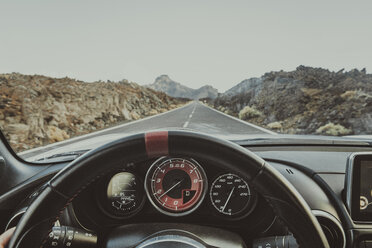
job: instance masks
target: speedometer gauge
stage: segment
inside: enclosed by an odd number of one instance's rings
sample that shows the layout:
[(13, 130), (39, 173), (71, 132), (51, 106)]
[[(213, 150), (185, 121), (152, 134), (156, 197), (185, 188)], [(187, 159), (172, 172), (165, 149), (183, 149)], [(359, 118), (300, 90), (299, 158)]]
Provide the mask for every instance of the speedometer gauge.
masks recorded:
[(161, 158), (152, 165), (147, 173), (145, 186), (147, 194), (152, 204), (162, 213), (173, 216), (179, 216), (188, 214), (197, 208), (200, 204), (205, 196), (207, 184), (207, 179), (203, 169), (194, 159), (172, 158)]
[(249, 205), (251, 197), (250, 189), (246, 181), (240, 177), (236, 175), (232, 174), (225, 174), (218, 177), (212, 184), (210, 191), (210, 197), (212, 205), (221, 213), (225, 215), (238, 215), (242, 213), (246, 210)]

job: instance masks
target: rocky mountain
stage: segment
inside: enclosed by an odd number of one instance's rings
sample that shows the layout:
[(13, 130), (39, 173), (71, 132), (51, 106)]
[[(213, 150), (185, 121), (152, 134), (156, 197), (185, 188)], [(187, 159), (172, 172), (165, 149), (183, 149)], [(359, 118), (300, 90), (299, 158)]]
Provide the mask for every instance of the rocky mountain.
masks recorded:
[(163, 92), (170, 96), (191, 99), (195, 99), (208, 98), (212, 99), (216, 98), (218, 94), (218, 90), (209, 85), (206, 85), (198, 89), (192, 89), (170, 79), (168, 75), (162, 75), (157, 77), (154, 83), (147, 86), (155, 90)]
[(223, 93), (222, 96), (232, 96), (243, 93), (252, 89), (257, 91), (261, 90), (262, 84), (262, 78), (252, 78), (244, 80), (235, 86), (228, 90)]
[(116, 82), (99, 82), (87, 83), (68, 78), (54, 78), (36, 75), (32, 76), (13, 73), (11, 74), (0, 74), (0, 127), (4, 132), (13, 148), (17, 151), (27, 149), (70, 138), (70, 137), (87, 133), (126, 121), (133, 120), (170, 110), (182, 104), (180, 100), (170, 97), (165, 94), (127, 81)]
[(260, 126), (279, 132), (293, 134), (320, 134), (331, 135), (372, 134), (372, 74), (367, 74), (365, 69), (360, 71), (356, 69), (346, 72), (342, 70), (334, 72), (325, 69), (300, 66), (294, 71), (287, 72), (283, 71), (266, 73), (261, 78), (245, 80), (215, 99), (213, 103), (214, 107), (225, 112)]

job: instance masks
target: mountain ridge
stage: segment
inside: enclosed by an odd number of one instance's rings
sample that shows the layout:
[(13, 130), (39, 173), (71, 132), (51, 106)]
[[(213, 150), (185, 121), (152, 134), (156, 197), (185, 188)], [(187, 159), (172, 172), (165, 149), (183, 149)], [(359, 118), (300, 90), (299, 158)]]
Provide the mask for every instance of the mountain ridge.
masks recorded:
[(218, 96), (218, 90), (213, 87), (214, 86), (209, 85), (205, 85), (197, 89), (193, 89), (173, 80), (172, 80), (168, 75), (164, 74), (159, 76), (155, 79), (154, 83), (146, 86), (154, 90), (163, 92), (170, 96), (175, 97), (193, 99), (195, 100), (203, 98), (208, 98), (213, 99)]
[(217, 109), (255, 124), (278, 132), (292, 134), (356, 135), (372, 133), (372, 74), (367, 74), (366, 69), (359, 70), (355, 69), (348, 71), (340, 70), (336, 72), (321, 68), (316, 68), (300, 65), (293, 71), (274, 71), (266, 73), (258, 80), (245, 80), (218, 96), (211, 104)]
[(223, 93), (220, 95), (225, 96), (231, 96), (239, 94), (252, 88), (259, 87), (261, 84), (263, 80), (262, 81), (262, 77), (258, 78), (257, 77), (253, 77), (253, 78), (246, 79), (242, 81), (236, 85), (231, 88), (227, 90)]

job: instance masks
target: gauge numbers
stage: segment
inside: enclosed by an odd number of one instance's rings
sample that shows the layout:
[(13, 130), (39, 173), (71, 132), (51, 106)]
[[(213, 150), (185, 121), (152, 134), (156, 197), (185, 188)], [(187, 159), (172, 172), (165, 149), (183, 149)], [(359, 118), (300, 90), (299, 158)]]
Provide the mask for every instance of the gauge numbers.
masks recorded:
[(180, 216), (190, 213), (200, 205), (206, 192), (207, 180), (206, 176), (202, 167), (193, 159), (173, 158), (162, 158), (154, 163), (151, 167), (146, 176), (146, 191), (151, 202), (160, 212), (172, 216)]
[(236, 175), (232, 174), (225, 174), (218, 177), (212, 184), (210, 191), (210, 197), (212, 205), (222, 214), (231, 216), (240, 214), (244, 212), (247, 208), (249, 204), (251, 198), (251, 194), (250, 189), (246, 181), (245, 181), (240, 177)]
[(114, 175), (109, 182), (107, 188), (107, 194), (108, 204), (111, 210), (110, 212), (114, 213), (116, 215), (126, 215), (130, 214), (134, 212), (139, 208), (142, 201), (143, 195), (141, 188), (142, 186), (138, 180), (135, 175), (129, 172), (121, 172)]

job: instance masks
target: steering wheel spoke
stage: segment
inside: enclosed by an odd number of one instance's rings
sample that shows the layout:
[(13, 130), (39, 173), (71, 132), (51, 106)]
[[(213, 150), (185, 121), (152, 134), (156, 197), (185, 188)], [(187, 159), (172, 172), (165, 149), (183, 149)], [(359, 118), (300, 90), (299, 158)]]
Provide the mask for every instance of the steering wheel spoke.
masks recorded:
[(135, 247), (142, 248), (159, 247), (196, 248), (221, 248), (225, 247), (236, 248), (242, 248), (246, 247), (242, 238), (236, 234), (222, 229), (204, 226), (175, 223), (146, 223), (144, 224), (136, 224), (121, 226), (115, 229), (108, 235), (107, 239), (104, 243), (104, 248), (126, 248)]

